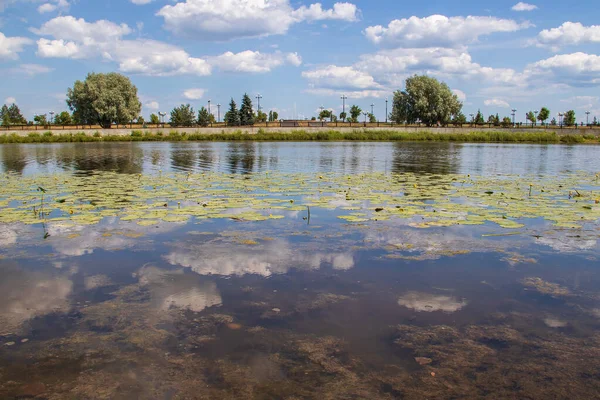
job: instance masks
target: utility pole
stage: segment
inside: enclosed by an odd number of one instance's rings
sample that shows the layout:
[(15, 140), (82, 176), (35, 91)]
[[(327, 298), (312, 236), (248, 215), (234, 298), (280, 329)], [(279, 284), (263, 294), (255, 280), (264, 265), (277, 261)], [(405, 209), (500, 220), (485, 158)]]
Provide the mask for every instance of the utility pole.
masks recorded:
[(515, 127), (515, 118), (517, 110), (516, 109), (512, 109), (513, 123), (513, 127)]
[(209, 98), (208, 103), (208, 113), (211, 114), (211, 101)]
[(385, 114), (385, 121), (387, 125), (388, 122), (388, 98), (386, 98), (385, 103), (386, 103)]
[(218, 120), (217, 122), (221, 123), (220, 122), (220, 109), (221, 105), (219, 104), (217, 104), (218, 112)]
[(345, 114), (346, 116), (345, 109), (345, 100), (349, 98), (345, 96), (347, 95), (342, 95), (341, 98), (343, 102), (343, 113), (344, 117), (343, 122), (345, 122)]
[(260, 114), (261, 109), (260, 106), (260, 99), (262, 99), (262, 97), (259, 93), (256, 97), (257, 99), (257, 109)]

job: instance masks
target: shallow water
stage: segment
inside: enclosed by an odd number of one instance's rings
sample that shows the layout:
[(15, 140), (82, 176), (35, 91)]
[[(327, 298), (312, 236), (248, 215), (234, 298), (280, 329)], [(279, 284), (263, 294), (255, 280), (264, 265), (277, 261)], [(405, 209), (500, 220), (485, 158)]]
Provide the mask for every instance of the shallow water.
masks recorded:
[[(600, 197), (600, 146), (472, 145), (434, 143), (112, 143), (0, 146), (0, 328), (0, 398), (95, 399), (296, 399), (595, 398), (600, 391), (600, 244), (599, 209), (594, 200)], [(145, 190), (132, 186), (138, 179)], [(45, 201), (37, 187), (45, 187)]]

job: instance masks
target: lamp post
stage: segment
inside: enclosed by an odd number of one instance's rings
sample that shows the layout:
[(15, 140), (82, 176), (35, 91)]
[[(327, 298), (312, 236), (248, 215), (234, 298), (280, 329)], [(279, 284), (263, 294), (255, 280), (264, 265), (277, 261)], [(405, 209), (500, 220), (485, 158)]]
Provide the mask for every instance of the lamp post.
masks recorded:
[(208, 113), (211, 114), (211, 101), (209, 98), (208, 103)]
[(564, 114), (559, 112), (558, 114), (559, 118), (559, 124), (562, 130), (562, 128), (563, 118)]
[(161, 121), (162, 124), (164, 124), (164, 118), (166, 115), (166, 113), (164, 112), (160, 112), (157, 114), (159, 114)]
[(346, 116), (345, 109), (345, 100), (349, 98), (345, 96), (347, 95), (342, 95), (341, 98), (343, 102), (343, 113), (344, 117), (343, 120), (345, 123), (345, 114)]
[(51, 112), (49, 112), (50, 116), (50, 120), (49, 123), (50, 121), (49, 125), (52, 125), (53, 123), (53, 117), (55, 113), (52, 110)]
[(539, 112), (540, 111), (536, 110), (534, 111), (535, 117), (535, 125), (537, 125), (537, 116)]
[(589, 126), (589, 118), (590, 112), (588, 111), (585, 112), (586, 116), (586, 125)]
[(513, 125), (514, 128), (515, 126), (515, 118), (517, 110), (518, 109), (512, 109)]
[(218, 112), (218, 121), (216, 122), (220, 123), (220, 110), (221, 104), (219, 104), (221, 103), (217, 104)]
[(374, 106), (375, 106), (372, 102), (371, 107), (371, 114), (374, 115)]
[(364, 123), (366, 127), (367, 120), (367, 116), (370, 114), (366, 112), (363, 112), (364, 117), (365, 115), (365, 119)]
[(386, 98), (385, 103), (386, 103), (385, 114), (385, 121), (387, 125), (388, 122), (388, 98)]
[(260, 114), (261, 109), (260, 105), (260, 101), (262, 98), (263, 97), (259, 94), (256, 96), (257, 100), (257, 109)]
[(323, 120), (322, 115), (324, 110), (324, 106), (322, 104), (319, 108), (321, 112), (320, 112), (319, 116), (319, 120), (323, 121), (321, 120)]

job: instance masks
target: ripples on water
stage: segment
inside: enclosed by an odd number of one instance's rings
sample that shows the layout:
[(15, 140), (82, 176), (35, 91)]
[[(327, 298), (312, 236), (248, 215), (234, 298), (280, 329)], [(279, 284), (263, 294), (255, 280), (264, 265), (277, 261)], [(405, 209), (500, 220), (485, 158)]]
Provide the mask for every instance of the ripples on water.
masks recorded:
[[(171, 399), (187, 398), (255, 399), (532, 398), (595, 398), (600, 391), (600, 291), (598, 223), (584, 231), (553, 229), (534, 219), (535, 234), (494, 237), (487, 225), (417, 229), (396, 220), (359, 224), (342, 223), (331, 210), (313, 209), (309, 224), (306, 211), (283, 211), (285, 219), (260, 222), (208, 220), (140, 226), (109, 217), (96, 225), (66, 226), (57, 222), (42, 225), (0, 224), (0, 398)], [(107, 171), (131, 174), (209, 171), (242, 174), (275, 171), (289, 173), (354, 175), (363, 172), (554, 176), (577, 171), (600, 172), (600, 150), (592, 146), (481, 145), (398, 143), (243, 143), (165, 143), (24, 145), (0, 147), (0, 171), (26, 175)]]

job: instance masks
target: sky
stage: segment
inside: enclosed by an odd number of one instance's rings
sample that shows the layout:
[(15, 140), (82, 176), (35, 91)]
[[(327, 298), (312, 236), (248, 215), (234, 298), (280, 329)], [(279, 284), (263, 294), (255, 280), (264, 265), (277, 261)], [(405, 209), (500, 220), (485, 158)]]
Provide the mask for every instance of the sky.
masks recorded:
[(129, 77), (138, 89), (144, 118), (158, 111), (167, 112), (185, 102), (197, 109), (211, 101), (213, 114), (220, 103), (222, 117), (232, 96), (239, 103), (243, 94), (261, 95), (261, 109), (278, 111), (281, 118), (308, 118), (317, 115), (320, 107), (342, 112), (342, 95), (346, 96), (346, 110), (355, 103), (385, 121), (385, 98), (392, 100), (394, 91), (403, 89), (406, 77), (424, 73), (445, 81), (464, 103), (463, 112), (509, 116), (514, 107), (518, 121), (524, 121), (526, 112), (548, 106), (552, 116), (574, 108), (578, 121), (586, 122), (586, 111), (600, 118), (600, 25), (594, 25), (600, 16), (595, 0), (570, 1), (538, 0), (528, 3), (513, 1), (438, 0), (415, 2), (388, 0), (323, 1), (319, 3), (288, 0), (0, 0), (0, 103), (17, 103), (29, 121), (34, 115), (68, 110), (65, 100), (67, 89), (91, 72), (119, 72)]

